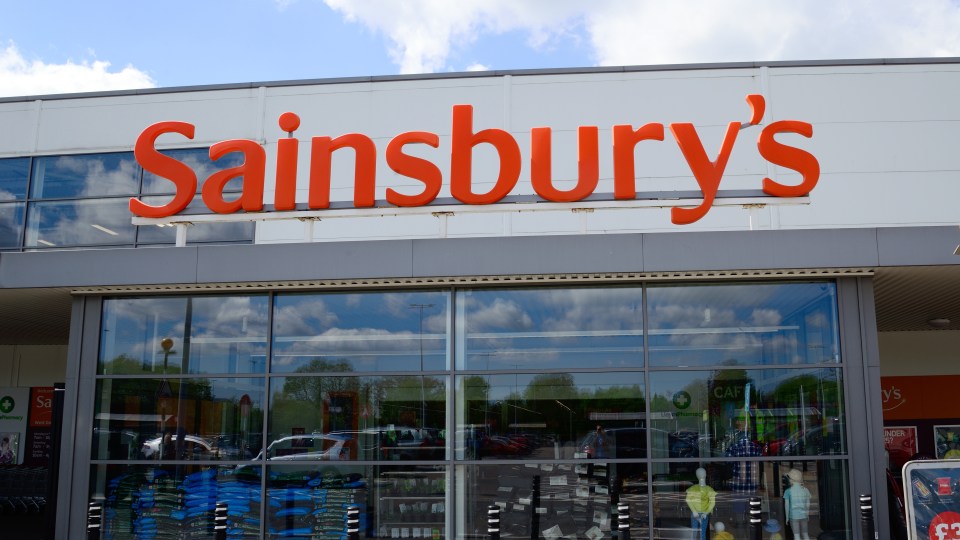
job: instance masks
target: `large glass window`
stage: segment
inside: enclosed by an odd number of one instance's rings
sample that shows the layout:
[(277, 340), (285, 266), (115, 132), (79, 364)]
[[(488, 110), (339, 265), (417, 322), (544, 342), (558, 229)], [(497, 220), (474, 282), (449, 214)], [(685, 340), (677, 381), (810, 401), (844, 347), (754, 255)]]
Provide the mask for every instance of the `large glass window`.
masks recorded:
[(31, 198), (38, 199), (101, 197), (107, 196), (132, 195), (138, 194), (140, 169), (132, 152), (70, 155), (39, 157), (35, 158), (31, 184)]
[(25, 206), (21, 201), (17, 203), (0, 203), (0, 249), (19, 247), (22, 235)]
[(264, 380), (260, 378), (126, 378), (98, 380), (95, 412), (93, 454), (94, 459), (115, 460), (159, 460), (173, 461), (241, 460), (254, 458), (262, 446)]
[(834, 283), (741, 283), (628, 286), (312, 292), (112, 298), (103, 302), (92, 436), (91, 496), (105, 499), (111, 538), (136, 538), (162, 531), (183, 536), (208, 534), (212, 504), (227, 503), (231, 535), (272, 538), (340, 538), (347, 507), (359, 508), (361, 535), (371, 538), (436, 540), (485, 535), (490, 506), (500, 509), (501, 537), (602, 539), (615, 531), (614, 507), (633, 538), (709, 538), (748, 535), (747, 502), (759, 499), (767, 531), (849, 537), (848, 462), (850, 458)]
[[(269, 431), (268, 459), (438, 460), (445, 458), (446, 436), (446, 379), (442, 377), (412, 376), (368, 377), (322, 375), (277, 377), (271, 378), (271, 405)], [(328, 366), (332, 372), (346, 366)]]
[(525, 289), (463, 291), (458, 296), (458, 333), (459, 339), (458, 369), (477, 370), (641, 367), (643, 362), (642, 288), (617, 287), (613, 288)]
[(278, 296), (275, 303), (272, 372), (310, 372), (333, 371), (330, 366), (339, 366), (335, 371), (432, 371), (448, 369), (449, 294), (436, 292), (384, 292), (374, 293), (311, 294)]
[(27, 184), (30, 162), (30, 158), (11, 158), (7, 159), (0, 159), (0, 201), (23, 200), (26, 195)]
[(95, 200), (40, 202), (30, 203), (25, 243), (25, 247), (62, 247), (104, 245), (133, 245), (135, 238), (135, 229), (131, 222), (126, 200), (116, 199)]
[(120, 298), (107, 301), (104, 307), (99, 372), (105, 374), (166, 373), (263, 373), (266, 363), (268, 296), (161, 297), (153, 298)]
[(769, 455), (802, 456), (846, 453), (845, 428), (840, 370), (836, 368), (807, 369), (720, 369), (713, 371), (671, 371), (651, 373), (651, 427), (671, 434), (670, 452), (654, 448), (654, 457), (764, 456)]
[(648, 290), (648, 310), (650, 341), (649, 354), (651, 366), (762, 365), (807, 364), (839, 361), (835, 287), (831, 282), (803, 283), (693, 285), (651, 286)]
[[(200, 193), (203, 184), (210, 175), (217, 171), (242, 165), (244, 160), (242, 153), (236, 152), (229, 153), (216, 161), (209, 159), (209, 150), (205, 148), (196, 148), (194, 149), (173, 149), (163, 150), (161, 153), (178, 160), (190, 167), (197, 175), (197, 193)], [(176, 190), (176, 186), (170, 181), (145, 170), (143, 177), (142, 194), (173, 194)], [(243, 176), (232, 178), (225, 186), (223, 192), (236, 192), (242, 189)]]

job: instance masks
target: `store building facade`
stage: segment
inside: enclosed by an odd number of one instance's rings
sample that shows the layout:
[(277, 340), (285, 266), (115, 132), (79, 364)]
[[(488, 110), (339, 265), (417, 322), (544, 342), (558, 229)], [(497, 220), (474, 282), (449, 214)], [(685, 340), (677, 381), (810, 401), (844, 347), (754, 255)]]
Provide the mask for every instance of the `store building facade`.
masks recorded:
[[(488, 507), (500, 508), (501, 536), (598, 538), (612, 534), (611, 506), (625, 504), (633, 538), (709, 538), (721, 531), (747, 535), (749, 500), (758, 499), (767, 529), (826, 538), (859, 538), (858, 494), (874, 494), (881, 537), (889, 538), (884, 405), (893, 394), (880, 375), (941, 377), (951, 374), (960, 287), (956, 198), (960, 159), (950, 145), (959, 117), (960, 64), (953, 59), (896, 62), (789, 63), (517, 72), (290, 82), (0, 100), (0, 216), (0, 301), (5, 318), (2, 360), (11, 389), (64, 383), (62, 425), (50, 461), (59, 466), (54, 525), (57, 539), (83, 535), (90, 501), (104, 504), (103, 538), (211, 538), (214, 506), (226, 504), (228, 537), (341, 538), (347, 506), (360, 507), (361, 536), (390, 538), (486, 537)], [(13, 430), (22, 464), (29, 432)], [(947, 410), (936, 425), (960, 424)]]

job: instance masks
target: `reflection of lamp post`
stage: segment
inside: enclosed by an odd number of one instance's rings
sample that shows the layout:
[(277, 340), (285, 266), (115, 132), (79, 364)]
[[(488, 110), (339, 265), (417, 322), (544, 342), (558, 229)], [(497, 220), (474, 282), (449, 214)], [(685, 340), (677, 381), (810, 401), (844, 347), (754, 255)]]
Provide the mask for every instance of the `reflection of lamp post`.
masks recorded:
[[(169, 401), (172, 396), (172, 391), (168, 380), (164, 377), (161, 381), (156, 392), (157, 402), (157, 407), (159, 410), (159, 433), (162, 435), (165, 429), (167, 409), (169, 408)], [(160, 344), (164, 357), (162, 374), (167, 375), (168, 359), (171, 354), (177, 352), (173, 350), (174, 340), (169, 337), (161, 338)]]
[(424, 372), (423, 349), (423, 309), (434, 307), (434, 304), (414, 303), (409, 307), (419, 310), (419, 349), (420, 371), (421, 401), (421, 419), (420, 417), (421, 428), (426, 427), (425, 416), (425, 402), (424, 379), (423, 370)]
[(568, 411), (569, 421), (569, 436), (571, 441), (574, 440), (572, 428), (572, 416), (573, 412), (570, 408), (558, 400), (555, 400), (556, 403)]
[(160, 345), (164, 355), (163, 369), (163, 373), (165, 374), (168, 366), (168, 361), (169, 355), (175, 352), (173, 349), (174, 341), (171, 337), (165, 337), (160, 341)]

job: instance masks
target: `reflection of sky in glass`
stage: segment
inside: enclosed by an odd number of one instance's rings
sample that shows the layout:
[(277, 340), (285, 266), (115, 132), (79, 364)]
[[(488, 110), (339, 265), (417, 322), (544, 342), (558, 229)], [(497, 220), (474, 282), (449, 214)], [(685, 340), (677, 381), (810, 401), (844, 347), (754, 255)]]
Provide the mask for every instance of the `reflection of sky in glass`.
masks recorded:
[(722, 455), (726, 437), (730, 437), (742, 412), (746, 406), (762, 415), (758, 431), (765, 432), (755, 438), (762, 443), (771, 443), (799, 433), (817, 429), (827, 432), (837, 430), (838, 441), (842, 447), (844, 418), (840, 370), (836, 368), (804, 368), (800, 369), (774, 369), (654, 372), (650, 373), (652, 426), (666, 431), (699, 434), (702, 443), (707, 442), (712, 447), (713, 455)]
[[(165, 364), (169, 373), (178, 373), (183, 370), (185, 322), (188, 310), (193, 314), (187, 373), (249, 373), (262, 372), (265, 368), (268, 302), (267, 296), (219, 296), (214, 297), (195, 297), (190, 301), (183, 297), (112, 299), (105, 301), (101, 345), (101, 373), (126, 373), (163, 372)], [(170, 338), (169, 347), (164, 349), (164, 338)]]
[(838, 361), (838, 332), (834, 284), (828, 283), (791, 283), (787, 284), (748, 284), (689, 286), (655, 286), (648, 289), (648, 301), (651, 365), (673, 366), (817, 363)]
[(519, 369), (535, 367), (555, 368), (568, 367), (642, 367), (642, 292), (640, 288), (574, 288), (566, 289), (465, 291), (458, 299), (464, 313), (462, 321), (464, 328), (459, 334), (464, 342), (460, 369)]
[[(215, 161), (210, 160), (207, 147), (198, 149), (186, 149), (164, 150), (160, 152), (174, 158), (188, 165), (197, 174), (197, 193), (199, 193), (205, 180), (214, 172), (243, 165), (243, 153), (233, 152), (228, 154)], [(167, 179), (158, 176), (144, 170), (143, 187), (142, 192), (146, 194), (171, 193), (175, 192), (175, 185)], [(236, 191), (242, 189), (242, 176), (230, 180), (223, 191)]]
[(10, 159), (0, 159), (0, 201), (24, 199), (26, 194), (27, 182), (30, 158), (12, 158)]
[(23, 220), (25, 207), (25, 203), (8, 203), (6, 204), (0, 204), (0, 248), (12, 248), (19, 247), (20, 243), (20, 239), (23, 227)]
[(330, 370), (329, 365), (339, 366), (341, 371), (414, 370), (439, 370), (446, 369), (449, 294), (443, 292), (380, 292), (295, 295), (276, 296), (274, 314), (274, 340), (272, 364), (273, 371), (286, 372), (307, 369)]
[(71, 198), (137, 194), (139, 186), (139, 167), (135, 160), (132, 152), (42, 157), (34, 158), (34, 167), (31, 185), (32, 198)]
[(55, 247), (89, 245), (106, 245), (133, 244), (135, 229), (131, 222), (127, 201), (123, 199), (109, 199), (105, 200), (84, 200), (61, 202), (43, 202), (31, 203), (27, 223), (26, 245), (30, 247)]

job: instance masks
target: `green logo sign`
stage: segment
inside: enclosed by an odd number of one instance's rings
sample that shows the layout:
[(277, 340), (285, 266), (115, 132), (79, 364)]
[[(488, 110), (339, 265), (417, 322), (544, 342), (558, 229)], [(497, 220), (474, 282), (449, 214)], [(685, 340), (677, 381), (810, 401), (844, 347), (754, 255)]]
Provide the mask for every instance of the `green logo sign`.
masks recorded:
[(682, 410), (688, 408), (691, 404), (691, 397), (689, 393), (685, 391), (680, 391), (675, 393), (672, 399), (672, 401), (675, 407)]
[(15, 407), (15, 402), (13, 398), (9, 396), (4, 396), (0, 401), (0, 413), (10, 413)]

